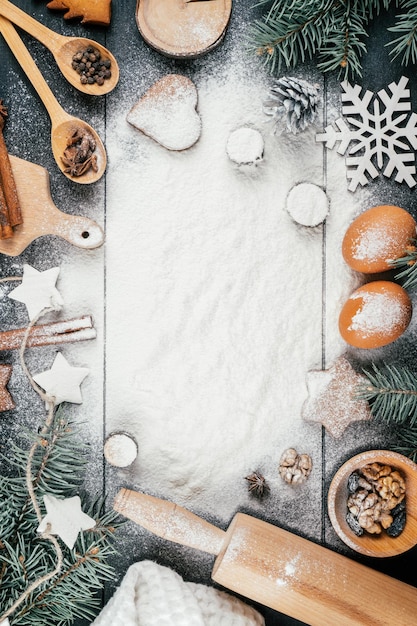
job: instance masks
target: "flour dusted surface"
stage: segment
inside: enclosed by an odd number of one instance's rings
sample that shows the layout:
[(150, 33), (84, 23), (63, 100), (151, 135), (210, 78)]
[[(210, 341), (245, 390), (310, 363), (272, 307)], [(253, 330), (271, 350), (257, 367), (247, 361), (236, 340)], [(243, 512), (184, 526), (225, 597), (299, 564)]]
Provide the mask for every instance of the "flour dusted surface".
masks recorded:
[[(315, 142), (315, 127), (298, 136), (272, 135), (261, 105), (267, 91), (265, 74), (253, 72), (235, 59), (228, 67), (196, 79), (203, 132), (197, 144), (183, 153), (171, 153), (126, 125), (122, 110), (115, 116), (108, 151), (113, 167), (109, 170), (106, 262), (107, 272), (106, 400), (108, 429), (129, 431), (138, 442), (139, 454), (129, 474), (130, 485), (225, 520), (248, 498), (244, 476), (266, 462), (274, 490), (281, 487), (277, 466), (283, 449), (300, 445), (307, 454), (320, 447), (321, 431), (301, 420), (301, 406), (307, 394), (305, 379), (308, 370), (320, 367), (322, 344), (322, 234), (296, 225), (285, 210), (285, 199), (302, 172), (304, 181), (322, 185), (322, 147)], [(251, 172), (242, 171), (229, 160), (225, 148), (231, 132), (242, 125), (259, 129), (265, 140), (264, 160)], [(339, 310), (341, 299), (349, 294), (351, 275), (344, 267), (339, 248), (341, 235), (352, 216), (347, 209), (332, 218), (337, 229), (335, 264), (337, 275), (329, 304)], [(345, 346), (330, 327), (336, 357)]]

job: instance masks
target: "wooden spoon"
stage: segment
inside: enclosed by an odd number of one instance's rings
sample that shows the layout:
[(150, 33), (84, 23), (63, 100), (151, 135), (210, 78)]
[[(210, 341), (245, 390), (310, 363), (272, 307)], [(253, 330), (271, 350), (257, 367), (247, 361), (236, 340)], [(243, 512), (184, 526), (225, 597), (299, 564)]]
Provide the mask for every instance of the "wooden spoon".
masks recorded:
[[(48, 112), (51, 120), (51, 141), (54, 158), (59, 168), (65, 176), (75, 182), (82, 184), (93, 183), (100, 179), (106, 168), (107, 158), (104, 146), (97, 132), (86, 122), (67, 113), (59, 104), (23, 42), (11, 22), (0, 15), (0, 31), (18, 61), (38, 93)], [(62, 160), (68, 141), (77, 130), (84, 131), (90, 134), (96, 143), (96, 148), (94, 154), (97, 158), (97, 171), (91, 168), (81, 176), (74, 176), (65, 171), (66, 167)]]
[[(2, 15), (34, 37), (50, 50), (61, 72), (68, 82), (80, 91), (90, 95), (103, 95), (114, 89), (119, 79), (119, 68), (115, 57), (102, 45), (92, 40), (82, 37), (69, 37), (61, 35), (48, 28), (14, 5), (7, 0), (0, 0), (0, 15)], [(74, 54), (88, 47), (92, 46), (100, 51), (102, 57), (111, 60), (111, 77), (105, 80), (103, 85), (93, 84), (82, 84), (79, 75), (72, 67), (72, 59)]]

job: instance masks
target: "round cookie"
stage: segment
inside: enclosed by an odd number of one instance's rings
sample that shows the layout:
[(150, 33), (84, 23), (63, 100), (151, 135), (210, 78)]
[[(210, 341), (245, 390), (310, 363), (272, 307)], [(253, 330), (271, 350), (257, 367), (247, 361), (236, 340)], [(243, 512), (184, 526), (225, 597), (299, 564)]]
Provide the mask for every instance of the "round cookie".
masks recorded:
[(230, 133), (226, 147), (226, 151), (231, 161), (232, 161), (239, 165), (255, 165), (263, 160), (264, 145), (264, 141), (260, 132), (255, 129), (247, 127), (240, 127)]
[(327, 217), (329, 210), (329, 203), (328, 198), (324, 190), (318, 185), (311, 183), (300, 183), (292, 187), (288, 194), (286, 202), (286, 209), (294, 221), (304, 226), (314, 227), (322, 223)]
[(120, 432), (112, 433), (106, 440), (104, 447), (104, 455), (106, 460), (112, 465), (116, 467), (123, 468), (127, 467), (133, 463), (137, 456), (138, 449), (136, 441), (130, 435)]

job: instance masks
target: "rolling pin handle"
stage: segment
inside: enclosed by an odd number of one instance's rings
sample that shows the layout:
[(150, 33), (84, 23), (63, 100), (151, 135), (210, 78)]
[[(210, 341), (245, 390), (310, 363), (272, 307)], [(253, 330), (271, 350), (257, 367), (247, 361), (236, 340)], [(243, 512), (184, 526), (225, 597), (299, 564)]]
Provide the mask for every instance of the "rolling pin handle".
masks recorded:
[(223, 546), (226, 533), (222, 530), (187, 510), (171, 502), (138, 492), (122, 488), (116, 496), (113, 507), (118, 512), (153, 533), (164, 539), (215, 555), (219, 554)]

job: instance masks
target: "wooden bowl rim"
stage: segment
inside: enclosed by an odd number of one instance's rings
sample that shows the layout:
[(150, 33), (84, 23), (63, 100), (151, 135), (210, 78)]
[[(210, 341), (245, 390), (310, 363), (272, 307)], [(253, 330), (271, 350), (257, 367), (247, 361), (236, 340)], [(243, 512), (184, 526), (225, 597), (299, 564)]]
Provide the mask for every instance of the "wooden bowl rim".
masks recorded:
[[(328, 495), (328, 512), (333, 528), (342, 541), (357, 552), (369, 556), (383, 558), (400, 554), (414, 547), (417, 543), (417, 464), (407, 457), (399, 453), (388, 450), (368, 450), (351, 457), (337, 470), (330, 484)], [(346, 506), (348, 494), (347, 485), (348, 478), (352, 472), (371, 462), (377, 462), (390, 465), (402, 472), (406, 481), (406, 506), (407, 518), (405, 527), (399, 537), (392, 538), (384, 533), (378, 536), (371, 535), (366, 533), (359, 537), (351, 530), (346, 521)]]

